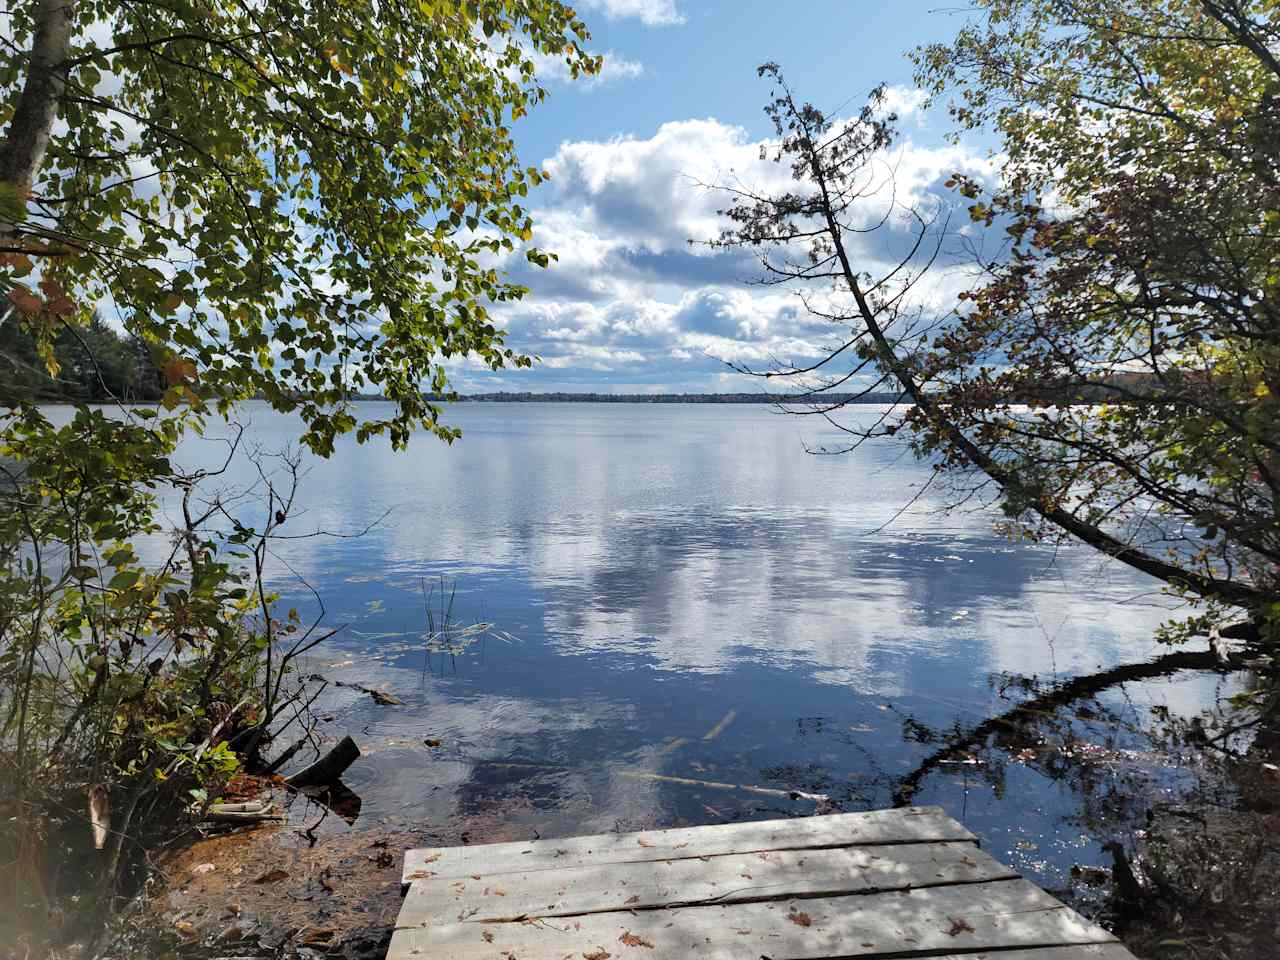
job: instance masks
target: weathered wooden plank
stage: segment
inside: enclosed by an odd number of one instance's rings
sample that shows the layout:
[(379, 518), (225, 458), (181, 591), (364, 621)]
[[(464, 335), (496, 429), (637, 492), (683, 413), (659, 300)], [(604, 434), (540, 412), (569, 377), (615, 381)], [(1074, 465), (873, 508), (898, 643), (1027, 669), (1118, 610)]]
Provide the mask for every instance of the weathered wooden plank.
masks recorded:
[(448, 879), (420, 879), (413, 882), (400, 913), (398, 928), (451, 922), (459, 916), (492, 922), (715, 902), (720, 904), (802, 896), (851, 894), (1017, 878), (1017, 873), (966, 842), (955, 842), (768, 852), (637, 863), (602, 863), (584, 867)]
[(1106, 943), (1034, 948), (1025, 950), (994, 951), (963, 954), (953, 954), (932, 958), (932, 960), (1137, 960), (1132, 954), (1118, 942)]
[(423, 848), (406, 851), (402, 876), (403, 885), (427, 875), (456, 879), (469, 876), (586, 866), (591, 864), (652, 861), (734, 853), (752, 853), (770, 850), (945, 841), (975, 841), (972, 834), (937, 807), (911, 808), (810, 817), (791, 820), (759, 821), (629, 833), (433, 849)]
[(523, 960), (551, 960), (607, 953), (617, 960), (634, 957), (638, 960), (755, 960), (761, 956), (781, 960), (819, 960), (948, 950), (959, 954), (1038, 946), (1113, 942), (1115, 938), (1023, 879), (877, 894), (597, 914), (513, 923), (456, 922), (444, 925), (398, 929), (393, 936), (388, 960), (412, 960), (447, 957), (451, 960), (493, 960), (505, 953)]

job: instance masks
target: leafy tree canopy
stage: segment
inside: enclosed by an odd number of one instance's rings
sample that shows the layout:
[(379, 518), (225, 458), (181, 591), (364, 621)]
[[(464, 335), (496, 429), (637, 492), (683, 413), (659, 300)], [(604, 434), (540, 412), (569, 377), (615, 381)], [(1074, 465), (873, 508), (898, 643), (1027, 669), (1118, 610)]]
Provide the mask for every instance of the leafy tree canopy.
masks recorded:
[[(938, 98), (948, 99), (961, 129), (993, 129), (1000, 137), (998, 178), (989, 184), (958, 176), (951, 181), (973, 221), (959, 243), (942, 208), (885, 209), (883, 224), (907, 217), (917, 241), (899, 264), (872, 276), (858, 260), (854, 238), (874, 225), (884, 191), (877, 156), (893, 138), (893, 122), (878, 97), (854, 120), (836, 120), (796, 100), (773, 64), (761, 69), (779, 82), (769, 109), (778, 129), (777, 160), (790, 164), (798, 184), (791, 193), (770, 196), (735, 188), (721, 244), (757, 248), (771, 281), (832, 287), (807, 303), (846, 334), (820, 363), (769, 370), (804, 382), (808, 400), (868, 379), (873, 390), (896, 382), (916, 401), (904, 421), (884, 420), (871, 427), (842, 420), (854, 443), (906, 427), (916, 448), (956, 481), (964, 497), (990, 491), (1028, 536), (1073, 536), (1154, 576), (1204, 608), (1189, 627), (1205, 630), (1229, 608), (1244, 608), (1253, 623), (1244, 633), (1280, 631), (1280, 95), (1280, 5), (1273, 0), (983, 0), (953, 42), (917, 51), (920, 82)], [(923, 278), (949, 251), (962, 245), (971, 270), (946, 277), (969, 286), (949, 312), (918, 296)]]
[[(1032, 483), (1008, 504), (1017, 511), (1026, 495), (1113, 535), (1134, 551), (1169, 564), (1163, 577), (1196, 597), (1248, 609), (1260, 620), (1280, 621), (1280, 263), (1280, 5), (1272, 0), (994, 0), (983, 5), (988, 15), (961, 32), (953, 44), (919, 51), (920, 78), (937, 94), (951, 93), (952, 111), (963, 127), (992, 126), (1002, 134), (1004, 180), (989, 197), (960, 178), (974, 223), (1004, 225), (1008, 246), (978, 259), (985, 281), (968, 294), (962, 322), (934, 340), (921, 357), (922, 373), (947, 396), (951, 421)], [(1026, 412), (1015, 405), (1019, 399), (1086, 391), (1108, 403)]]
[[(385, 3), (213, 2), (206, 0), (34, 0), (13, 6), (0, 50), (0, 120), (8, 125), (0, 152), (0, 283), (17, 320), (35, 332), (47, 364), (56, 368), (52, 334), (62, 325), (86, 323), (95, 303), (152, 346), (169, 380), (165, 404), (200, 409), (257, 394), (279, 409), (301, 411), (311, 448), (328, 453), (337, 434), (356, 428), (361, 439), (385, 431), (400, 445), (418, 424), (453, 437), (421, 390), (446, 391), (446, 359), (469, 355), (494, 368), (529, 362), (506, 347), (488, 309), (524, 293), (492, 265), (532, 235), (522, 198), (544, 175), (518, 163), (510, 125), (547, 94), (534, 75), (537, 57), (561, 58), (574, 75), (599, 69), (599, 59), (585, 50), (586, 26), (558, 0), (391, 0)], [(342, 403), (349, 394), (373, 390), (396, 403), (389, 417), (358, 424)], [(532, 249), (524, 255), (544, 267), (549, 257)]]

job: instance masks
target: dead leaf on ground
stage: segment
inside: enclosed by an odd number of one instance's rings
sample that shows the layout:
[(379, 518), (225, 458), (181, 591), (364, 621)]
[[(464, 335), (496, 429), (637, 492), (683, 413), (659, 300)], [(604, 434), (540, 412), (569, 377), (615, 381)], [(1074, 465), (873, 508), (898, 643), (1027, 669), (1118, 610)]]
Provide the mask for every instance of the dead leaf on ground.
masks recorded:
[(197, 931), (195, 925), (186, 920), (177, 920), (174, 925), (176, 932), (183, 937), (191, 940), (197, 936)]
[(950, 922), (950, 927), (945, 931), (949, 936), (954, 937), (963, 932), (975, 932), (975, 928), (962, 918), (957, 918), (947, 917)]
[(624, 906), (628, 906), (639, 902), (641, 898), (640, 895), (636, 894), (624, 901)]
[(639, 846), (649, 848), (655, 845), (647, 841), (642, 838), (638, 838), (637, 842)]
[(787, 914), (787, 919), (799, 926), (806, 927), (811, 926), (812, 921), (810, 916), (807, 913), (798, 911), (793, 907), (791, 912)]
[(601, 947), (596, 952), (583, 954), (584, 960), (608, 960), (612, 955)]
[(407, 879), (413, 881), (411, 880), (427, 879), (436, 876), (435, 872), (424, 870), (417, 870), (408, 875)]
[(494, 935), (490, 932), (486, 930), (482, 932), (482, 939), (487, 943), (492, 943), (494, 940)]
[(653, 949), (653, 944), (639, 936), (633, 934), (629, 931), (625, 931), (619, 939), (624, 945), (634, 947), (644, 947)]
[(426, 738), (423, 742), (427, 747), (437, 748), (442, 745), (442, 741), (434, 738)]
[(252, 883), (259, 884), (275, 883), (286, 879), (290, 876), (288, 872), (282, 869), (277, 868), (262, 874), (253, 880)]
[(429, 864), (441, 859), (442, 853), (438, 852), (422, 858), (422, 862), (425, 864)]
[(383, 705), (403, 705), (401, 701), (392, 695), (376, 690), (370, 690), (369, 692), (376, 704)]

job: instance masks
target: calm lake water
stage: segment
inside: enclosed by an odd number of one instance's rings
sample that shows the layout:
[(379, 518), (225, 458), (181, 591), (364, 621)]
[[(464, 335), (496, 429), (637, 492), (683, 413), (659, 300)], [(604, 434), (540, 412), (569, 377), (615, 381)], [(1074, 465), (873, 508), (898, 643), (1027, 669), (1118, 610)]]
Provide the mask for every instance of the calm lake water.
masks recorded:
[[(405, 453), (345, 440), (328, 461), (310, 460), (290, 532), (368, 533), (281, 542), (274, 574), (286, 606), (317, 610), (303, 577), (325, 601), (327, 623), (344, 626), (312, 665), (318, 675), (385, 690), (403, 705), (378, 707), (367, 694), (343, 687), (324, 706), (324, 733), (354, 735), (366, 753), (345, 779), (364, 801), (356, 826), (437, 824), (459, 817), (493, 818), (522, 834), (548, 836), (814, 812), (814, 802), (713, 784), (823, 793), (848, 810), (889, 806), (898, 783), (938, 746), (927, 730), (961, 730), (1010, 707), (1020, 695), (1002, 691), (1006, 673), (1059, 679), (1161, 654), (1152, 631), (1167, 615), (1152, 580), (1082, 549), (1013, 544), (996, 533), (991, 512), (942, 512), (941, 492), (920, 489), (932, 472), (898, 445), (868, 445), (843, 458), (807, 456), (803, 447), (833, 440), (813, 418), (782, 417), (764, 405), (465, 404), (448, 411), (464, 438), (450, 447), (424, 434)], [(1082, 808), (1082, 792), (1097, 796), (1142, 763), (1141, 754), (1121, 750), (1101, 758), (1082, 780), (1032, 751), (994, 777), (980, 764), (943, 764), (924, 777), (914, 802), (941, 804), (983, 839), (985, 848), (1051, 888), (1061, 888), (1070, 866), (1104, 860)], [(1227, 692), (1217, 676), (1181, 675), (1112, 690), (1102, 700), (1135, 722), (1157, 707), (1194, 714)], [(438, 618), (442, 581), (459, 622), (488, 621), (511, 638), (490, 636), (453, 655), (425, 650), (424, 583)], [(297, 439), (299, 422), (251, 404), (242, 411), (251, 443), (269, 452)], [(180, 451), (182, 461), (212, 463), (222, 448), (213, 440), (192, 440)], [(248, 464), (240, 463), (223, 484), (230, 490), (249, 482)], [(1178, 772), (1165, 770), (1153, 783), (1173, 785)]]

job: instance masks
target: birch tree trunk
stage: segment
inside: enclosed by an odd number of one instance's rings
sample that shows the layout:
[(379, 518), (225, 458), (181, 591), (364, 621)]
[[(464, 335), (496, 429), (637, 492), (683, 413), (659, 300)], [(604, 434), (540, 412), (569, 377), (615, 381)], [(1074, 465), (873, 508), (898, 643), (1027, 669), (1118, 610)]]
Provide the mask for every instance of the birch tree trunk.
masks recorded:
[[(0, 183), (20, 202), (25, 202), (47, 151), (62, 94), (66, 85), (66, 64), (69, 58), (76, 0), (36, 0), (34, 15), (35, 26), (25, 83), (0, 148)], [(0, 246), (10, 246), (16, 239), (16, 224), (0, 221)]]

